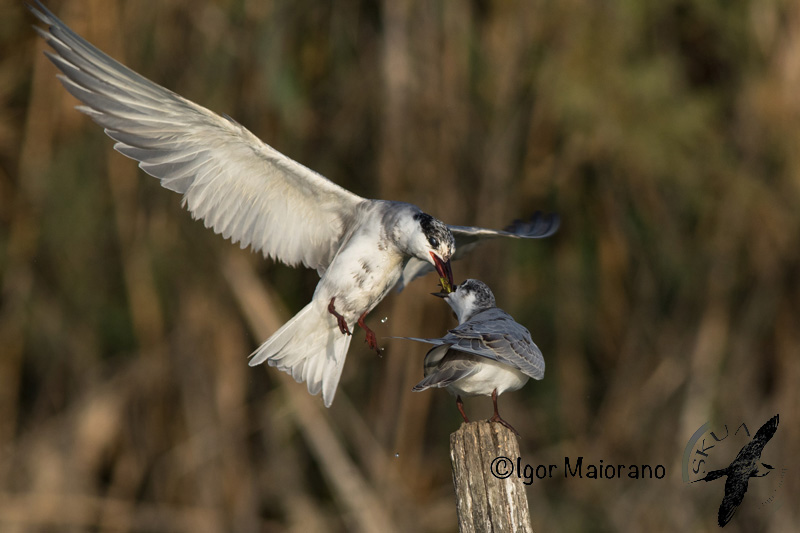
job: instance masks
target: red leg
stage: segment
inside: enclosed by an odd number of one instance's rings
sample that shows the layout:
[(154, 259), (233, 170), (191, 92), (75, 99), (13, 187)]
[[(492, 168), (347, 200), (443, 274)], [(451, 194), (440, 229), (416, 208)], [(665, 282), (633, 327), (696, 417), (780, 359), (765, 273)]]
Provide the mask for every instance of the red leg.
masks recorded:
[(466, 423), (469, 423), (469, 420), (465, 413), (463, 406), (463, 402), (459, 394), (456, 399), (456, 403), (457, 407), (463, 418)]
[(334, 303), (336, 298), (333, 296), (328, 307), (328, 312), (336, 317), (340, 331), (343, 334), (352, 335), (343, 316), (336, 311)]
[(497, 401), (497, 389), (494, 389), (492, 393), (492, 397), (494, 408), (494, 413), (492, 417), (487, 421), (492, 422), (497, 422), (501, 424), (514, 432), (518, 437), (519, 434), (514, 427), (500, 417), (498, 410)]
[(381, 356), (381, 351), (377, 343), (377, 339), (375, 334), (366, 324), (364, 320), (366, 315), (365, 311), (358, 320), (358, 324), (361, 328), (365, 330), (366, 336), (366, 341), (371, 349), (375, 350)]

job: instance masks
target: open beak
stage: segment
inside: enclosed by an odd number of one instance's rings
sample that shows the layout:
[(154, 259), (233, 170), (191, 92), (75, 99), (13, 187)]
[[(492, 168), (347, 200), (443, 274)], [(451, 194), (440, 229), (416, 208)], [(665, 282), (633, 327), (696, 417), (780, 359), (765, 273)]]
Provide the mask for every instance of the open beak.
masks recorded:
[(441, 298), (445, 298), (451, 294), (443, 291), (441, 291), (439, 292), (429, 293), (432, 295)]
[(435, 268), (440, 278), (440, 284), (445, 294), (452, 292), (454, 284), (450, 260), (444, 263), (434, 252), (429, 252), (433, 260)]

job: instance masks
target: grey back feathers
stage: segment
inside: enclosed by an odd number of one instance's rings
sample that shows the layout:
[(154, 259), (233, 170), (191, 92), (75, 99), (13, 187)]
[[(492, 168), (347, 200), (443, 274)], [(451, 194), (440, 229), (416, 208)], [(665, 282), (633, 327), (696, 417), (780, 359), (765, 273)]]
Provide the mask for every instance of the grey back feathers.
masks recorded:
[(474, 315), (471, 319), (451, 330), (441, 339), (442, 343), (447, 344), (453, 349), (491, 359), (516, 368), (533, 379), (541, 380), (544, 376), (545, 363), (541, 352), (532, 339), (528, 330), (517, 322), (507, 312), (495, 307)]
[[(437, 345), (426, 359), (426, 364), (433, 365), (445, 358), (448, 350), (453, 350), (476, 357), (477, 363), (482, 358), (489, 359), (515, 368), (531, 378), (539, 380), (544, 377), (545, 363), (541, 352), (532, 339), (529, 331), (513, 319), (508, 313), (496, 307), (494, 295), (486, 284), (478, 280), (470, 279), (457, 286), (456, 291), (444, 298), (459, 317), (460, 324), (441, 338), (421, 338), (403, 337), (409, 339)], [(465, 361), (463, 372), (470, 365)]]

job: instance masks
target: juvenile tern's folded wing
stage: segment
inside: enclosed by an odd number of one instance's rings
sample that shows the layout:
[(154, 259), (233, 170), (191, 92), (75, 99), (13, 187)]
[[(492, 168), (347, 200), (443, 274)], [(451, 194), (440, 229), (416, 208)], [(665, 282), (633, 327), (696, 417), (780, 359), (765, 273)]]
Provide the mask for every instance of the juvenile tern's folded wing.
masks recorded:
[(363, 199), (273, 149), (233, 120), (222, 117), (148, 80), (114, 60), (72, 31), (37, 0), (36, 7), (28, 6), (32, 13), (49, 27), (49, 31), (36, 28), (56, 53), (45, 52), (63, 74), (58, 77), (66, 89), (84, 104), (78, 108), (103, 127), (108, 135), (116, 141), (115, 150), (136, 160), (144, 171), (161, 180), (162, 186), (183, 194), (183, 202), (194, 217), (203, 219), (206, 226), (227, 238), (291, 265), (302, 263), (321, 272), (329, 264), (356, 212), (356, 207)]
[(540, 350), (532, 340), (527, 329), (519, 324), (509, 315), (500, 309), (493, 308), (477, 314), (473, 318), (451, 330), (443, 339), (453, 349), (489, 358), (516, 368), (525, 374), (535, 379), (542, 379), (545, 371), (545, 362)]
[[(545, 215), (538, 210), (526, 221), (517, 220), (503, 230), (495, 230), (486, 228), (448, 225), (455, 239), (456, 251), (450, 260), (457, 260), (465, 256), (483, 240), (498, 237), (502, 237), (530, 239), (545, 238), (555, 234), (560, 225), (560, 217), (556, 214)], [(397, 286), (399, 293), (410, 281), (435, 270), (429, 263), (412, 257), (406, 265)]]
[(454, 382), (475, 374), (480, 370), (480, 365), (475, 361), (482, 358), (473, 355), (455, 351), (446, 351), (445, 355), (431, 367), (431, 371), (428, 370), (428, 358), (426, 355), (426, 374), (425, 378), (412, 388), (412, 391), (419, 392), (433, 387), (442, 388), (447, 386)]

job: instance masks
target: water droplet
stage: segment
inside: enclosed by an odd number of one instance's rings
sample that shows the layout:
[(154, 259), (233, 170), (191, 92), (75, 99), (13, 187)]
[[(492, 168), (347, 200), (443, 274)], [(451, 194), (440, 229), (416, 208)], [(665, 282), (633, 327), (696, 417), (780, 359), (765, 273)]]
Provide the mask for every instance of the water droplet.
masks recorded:
[(385, 347), (381, 347), (380, 349), (382, 352), (385, 351)]
[(399, 453), (395, 453), (395, 458), (399, 458)]
[(386, 323), (388, 321), (388, 317), (383, 317), (385, 318), (381, 319), (381, 323)]

